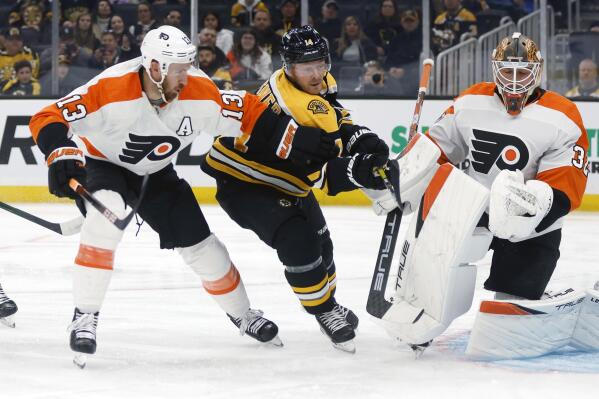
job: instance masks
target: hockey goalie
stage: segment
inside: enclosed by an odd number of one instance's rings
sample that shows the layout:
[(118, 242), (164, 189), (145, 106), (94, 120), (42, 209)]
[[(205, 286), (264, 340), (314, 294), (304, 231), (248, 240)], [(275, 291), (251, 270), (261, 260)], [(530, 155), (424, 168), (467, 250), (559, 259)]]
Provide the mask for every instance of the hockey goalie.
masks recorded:
[[(494, 298), (480, 304), (466, 351), (467, 355), (483, 359), (500, 359), (539, 356), (569, 345), (585, 350), (599, 350), (599, 287), (548, 294), (546, 289), (557, 263), (564, 216), (579, 206), (586, 186), (588, 140), (579, 112), (573, 103), (556, 93), (540, 88), (543, 60), (534, 42), (519, 32), (502, 40), (492, 54), (494, 81), (475, 84), (462, 93), (425, 134), (415, 136), (402, 157), (397, 160), (399, 172), (399, 196), (404, 214), (413, 213), (405, 239), (398, 244), (398, 259), (383, 288), (385, 299), (376, 316), (392, 337), (408, 344), (418, 352), (446, 330), (452, 321), (470, 309), (476, 284), (476, 266), (472, 263), (483, 257), (489, 249), (493, 250), (490, 274), (483, 287), (494, 293)], [(385, 214), (397, 207), (396, 197), (384, 191), (371, 194), (376, 214)], [(467, 164), (463, 172), (452, 164)], [(374, 276), (372, 290), (377, 289)]]

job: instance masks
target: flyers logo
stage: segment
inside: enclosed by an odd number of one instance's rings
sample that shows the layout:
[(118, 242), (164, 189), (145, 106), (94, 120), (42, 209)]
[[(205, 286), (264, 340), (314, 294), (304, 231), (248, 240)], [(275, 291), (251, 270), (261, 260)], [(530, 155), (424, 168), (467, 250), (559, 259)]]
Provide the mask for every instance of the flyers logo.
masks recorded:
[(527, 165), (529, 158), (529, 152), (524, 142), (515, 136), (475, 129), (473, 129), (474, 138), (472, 140), (473, 149), (471, 154), (473, 159), (472, 164), (475, 171), (487, 174), (495, 163), (500, 170), (506, 169), (511, 170), (522, 170)]
[(129, 140), (125, 144), (125, 148), (122, 149), (123, 154), (119, 155), (119, 159), (123, 162), (132, 164), (136, 164), (147, 157), (148, 160), (153, 161), (159, 161), (167, 158), (178, 151), (182, 143), (177, 138), (168, 136), (141, 136), (130, 133), (129, 136)]

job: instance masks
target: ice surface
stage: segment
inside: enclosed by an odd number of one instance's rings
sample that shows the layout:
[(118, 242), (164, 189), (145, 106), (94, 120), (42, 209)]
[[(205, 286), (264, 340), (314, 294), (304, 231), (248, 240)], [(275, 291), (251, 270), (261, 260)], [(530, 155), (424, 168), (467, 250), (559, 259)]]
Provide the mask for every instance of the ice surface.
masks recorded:
[[(174, 251), (159, 251), (157, 235), (145, 224), (136, 238), (134, 225), (129, 228), (117, 253), (115, 272), (101, 313), (98, 330), (98, 353), (89, 359), (86, 370), (74, 368), (66, 330), (73, 312), (70, 272), (79, 237), (62, 237), (1, 210), (0, 215), (0, 282), (19, 307), (14, 330), (0, 325), (0, 398), (77, 398), (81, 399), (104, 398), (399, 398), (596, 398), (599, 391), (599, 355), (565, 351), (536, 359), (495, 362), (471, 362), (463, 355), (474, 316), (473, 310), (456, 321), (416, 362), (408, 348), (394, 346), (384, 331), (372, 322), (364, 308), (384, 219), (376, 217), (368, 208), (324, 208), (334, 242), (338, 275), (337, 300), (355, 311), (361, 319), (355, 356), (335, 351), (320, 332), (314, 319), (303, 311), (286, 282), (277, 255), (250, 232), (237, 227), (218, 207), (202, 207), (214, 232), (224, 241), (244, 280), (253, 306), (278, 323), (285, 348), (266, 347), (242, 336), (202, 289), (199, 281)], [(576, 213), (568, 218), (564, 231), (561, 258), (550, 288), (589, 287), (599, 278), (597, 239), (599, 214)], [(53, 222), (66, 220), (77, 215), (74, 205), (15, 204)], [(480, 263), (475, 303), (492, 295), (480, 288), (489, 271), (489, 257)], [(402, 232), (409, 222), (407, 217), (402, 225)]]

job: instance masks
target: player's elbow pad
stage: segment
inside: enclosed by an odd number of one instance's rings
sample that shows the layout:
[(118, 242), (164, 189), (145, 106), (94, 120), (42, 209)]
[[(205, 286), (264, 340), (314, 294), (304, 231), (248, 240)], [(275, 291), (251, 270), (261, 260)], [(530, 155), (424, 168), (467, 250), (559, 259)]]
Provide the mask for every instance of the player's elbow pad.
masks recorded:
[(330, 134), (319, 128), (303, 126), (298, 125), (294, 119), (286, 115), (277, 115), (272, 110), (266, 109), (257, 121), (249, 143), (252, 145), (257, 144), (273, 152), (278, 158), (293, 160), (301, 164), (323, 163), (338, 156), (339, 151), (335, 143), (336, 135)]

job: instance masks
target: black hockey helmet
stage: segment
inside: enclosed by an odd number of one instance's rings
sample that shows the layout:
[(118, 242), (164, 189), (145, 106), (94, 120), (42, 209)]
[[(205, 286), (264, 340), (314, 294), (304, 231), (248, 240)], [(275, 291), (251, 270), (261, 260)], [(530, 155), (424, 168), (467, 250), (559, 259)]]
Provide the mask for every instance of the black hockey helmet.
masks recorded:
[(298, 63), (302, 63), (324, 59), (330, 66), (330, 58), (328, 46), (326, 41), (312, 26), (306, 25), (305, 26), (290, 29), (282, 38), (280, 53), (282, 59), (286, 70), (293, 64)]

